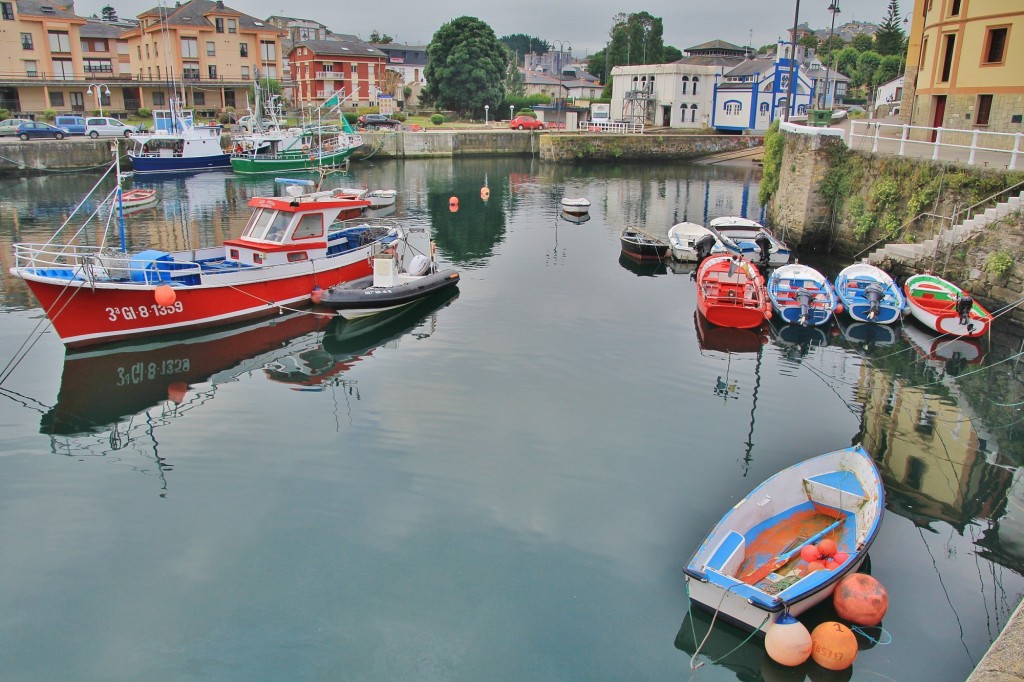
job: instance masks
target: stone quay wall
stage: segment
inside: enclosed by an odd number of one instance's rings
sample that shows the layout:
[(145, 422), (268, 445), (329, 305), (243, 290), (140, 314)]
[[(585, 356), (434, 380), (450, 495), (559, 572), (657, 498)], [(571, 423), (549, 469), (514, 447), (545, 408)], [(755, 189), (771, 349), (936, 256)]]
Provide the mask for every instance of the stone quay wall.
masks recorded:
[(744, 150), (760, 146), (763, 142), (763, 135), (698, 135), (662, 134), (658, 132), (649, 132), (641, 134), (612, 134), (581, 132), (580, 133), (548, 134), (539, 137), (540, 160), (559, 163), (592, 162), (661, 162), (693, 160), (718, 153)]

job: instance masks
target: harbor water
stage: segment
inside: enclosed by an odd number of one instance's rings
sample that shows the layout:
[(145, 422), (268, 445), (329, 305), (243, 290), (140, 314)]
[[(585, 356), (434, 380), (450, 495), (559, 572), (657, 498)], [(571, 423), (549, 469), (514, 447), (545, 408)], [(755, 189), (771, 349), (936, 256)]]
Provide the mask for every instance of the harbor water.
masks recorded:
[[(388, 314), (351, 322), (284, 310), (256, 324), (67, 353), (24, 284), (9, 274), (13, 242), (45, 242), (100, 177), (82, 173), (6, 179), (0, 189), (0, 444), (0, 637), (4, 680), (820, 680), (964, 680), (999, 633), (1024, 593), (1024, 546), (1019, 348), (990, 337), (977, 342), (940, 342), (912, 321), (894, 329), (855, 325), (841, 316), (828, 328), (804, 330), (771, 324), (750, 332), (709, 327), (698, 316), (690, 265), (636, 264), (620, 255), (619, 232), (625, 225), (663, 234), (674, 223), (734, 214), (760, 219), (757, 169), (690, 165), (569, 167), (523, 158), (358, 162), (325, 185), (399, 189), (394, 218), (431, 227), (440, 261), (462, 273), (458, 291)], [(883, 473), (887, 496), (883, 527), (870, 553), (870, 571), (889, 590), (890, 610), (847, 672), (832, 675), (810, 663), (790, 671), (770, 662), (761, 643), (719, 621), (696, 657), (712, 618), (690, 612), (682, 567), (720, 516), (762, 480), (795, 462), (862, 442)], [(183, 177), (131, 178), (129, 186), (157, 189), (160, 202), (126, 216), (127, 247), (171, 250), (211, 245), (240, 234), (254, 195), (283, 192), (272, 178), (242, 178), (220, 171)], [(80, 240), (117, 245), (117, 219), (102, 207)], [(589, 220), (567, 219), (558, 206), (562, 196), (590, 199)], [(806, 615), (808, 624), (836, 618), (826, 607)], [(831, 276), (844, 264), (819, 263)]]

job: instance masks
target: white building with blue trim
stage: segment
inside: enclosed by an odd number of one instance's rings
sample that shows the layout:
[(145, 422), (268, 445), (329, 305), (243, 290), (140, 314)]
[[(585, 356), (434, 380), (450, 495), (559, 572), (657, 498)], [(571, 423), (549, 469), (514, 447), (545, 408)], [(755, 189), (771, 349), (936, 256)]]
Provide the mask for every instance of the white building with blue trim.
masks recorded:
[(794, 105), (790, 110), (790, 117), (806, 115), (815, 95), (814, 90), (817, 79), (811, 78), (809, 71), (801, 62), (808, 63), (813, 59), (801, 45), (796, 46), (796, 63), (791, 62), (791, 43), (779, 40), (774, 57), (759, 57), (747, 60), (722, 75), (715, 84), (711, 126), (720, 131), (766, 131), (773, 120), (783, 118), (788, 103), (791, 67), (795, 80)]

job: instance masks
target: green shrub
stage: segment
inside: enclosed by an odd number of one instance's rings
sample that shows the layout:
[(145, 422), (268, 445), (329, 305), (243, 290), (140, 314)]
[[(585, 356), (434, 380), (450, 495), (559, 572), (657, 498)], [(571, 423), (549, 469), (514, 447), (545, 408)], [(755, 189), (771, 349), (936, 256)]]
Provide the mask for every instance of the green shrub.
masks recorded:
[(408, 117), (404, 112), (397, 112), (392, 115), (394, 119), (404, 123)]
[(441, 114), (433, 114), (430, 119), (431, 123), (437, 126), (441, 126), (445, 121), (445, 117)]
[(137, 110), (137, 115), (142, 118), (147, 119), (152, 115), (152, 111), (148, 108), (142, 107)]
[(985, 271), (999, 278), (1003, 277), (1012, 269), (1014, 262), (1012, 255), (1007, 250), (1003, 250), (990, 253), (986, 258), (984, 266)]
[(57, 114), (57, 112), (53, 109), (46, 109), (42, 112), (42, 116), (44, 120), (54, 120)]
[(10, 117), (10, 112), (9, 110), (4, 108), (0, 108), (0, 119), (6, 119)]
[(769, 127), (765, 134), (764, 141), (764, 151), (762, 163), (763, 173), (759, 189), (759, 201), (762, 205), (766, 205), (778, 190), (784, 146), (784, 139), (779, 130), (779, 122), (775, 121)]

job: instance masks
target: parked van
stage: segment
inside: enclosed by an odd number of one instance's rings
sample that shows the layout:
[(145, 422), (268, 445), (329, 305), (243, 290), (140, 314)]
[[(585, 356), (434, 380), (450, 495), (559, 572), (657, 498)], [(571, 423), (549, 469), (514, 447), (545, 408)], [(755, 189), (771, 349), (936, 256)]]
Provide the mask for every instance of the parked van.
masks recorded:
[(115, 118), (103, 117), (90, 117), (86, 119), (86, 125), (85, 134), (95, 139), (101, 136), (108, 137), (127, 137), (134, 133), (139, 132), (135, 126), (128, 125)]
[(83, 116), (67, 115), (58, 115), (55, 120), (54, 125), (65, 130), (72, 135), (85, 135), (86, 131), (86, 120)]

